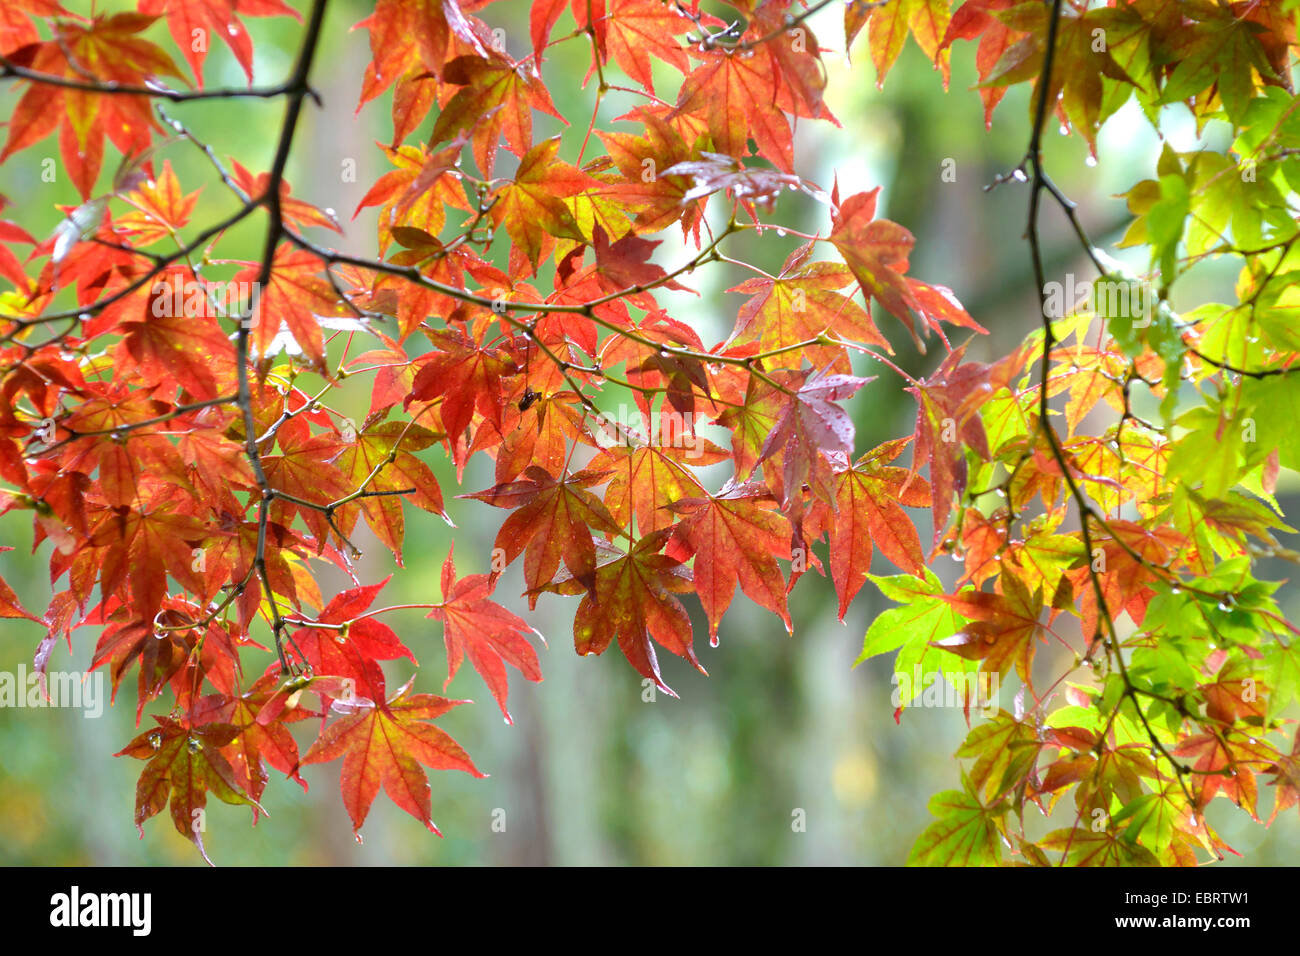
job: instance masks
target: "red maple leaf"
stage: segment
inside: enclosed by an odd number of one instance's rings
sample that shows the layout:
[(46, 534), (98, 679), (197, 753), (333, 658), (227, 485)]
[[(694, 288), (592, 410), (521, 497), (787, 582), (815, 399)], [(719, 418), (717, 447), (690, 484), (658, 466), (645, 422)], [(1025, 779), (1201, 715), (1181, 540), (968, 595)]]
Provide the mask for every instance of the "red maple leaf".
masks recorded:
[(514, 509), (497, 534), (494, 547), (502, 552), (505, 566), (512, 563), (521, 553), (525, 553), (524, 576), (529, 592), (530, 608), (535, 606), (538, 591), (553, 580), (562, 561), (576, 580), (588, 588), (595, 586), (596, 550), (591, 530), (617, 535), (622, 532), (600, 499), (584, 489), (599, 482), (602, 476), (586, 472), (564, 475), (558, 479), (535, 464), (524, 471), (525, 480), (509, 482), (468, 496), (502, 508)]
[(694, 653), (690, 617), (675, 595), (693, 590), (692, 576), (679, 559), (659, 552), (671, 538), (671, 528), (646, 534), (625, 554), (602, 545), (601, 550), (611, 557), (597, 568), (594, 586), (589, 589), (574, 578), (563, 578), (545, 589), (565, 594), (585, 593), (574, 618), (574, 646), (580, 655), (601, 654), (615, 641), (635, 670), (674, 697), (678, 696), (663, 680), (652, 641), (689, 661), (702, 673), (706, 673)]
[(495, 588), (495, 577), (475, 573), (457, 580), (451, 549), (441, 571), (443, 600), (427, 617), (443, 622), (448, 660), (448, 672), (444, 690), (454, 677), (465, 655), (488, 686), (508, 723), (513, 722), (507, 708), (508, 686), (506, 664), (513, 666), (528, 680), (539, 683), (542, 679), (537, 653), (525, 636), (530, 633), (541, 635), (515, 614), (488, 598)]
[(302, 758), (302, 765), (343, 759), (340, 782), (344, 802), (357, 836), (381, 787), (397, 805), (423, 823), (429, 830), (441, 836), (431, 817), (431, 790), (422, 764), (433, 769), (458, 769), (477, 777), (484, 777), (467, 754), (449, 735), (429, 722), (467, 701), (452, 700), (428, 694), (407, 695), (411, 685), (409, 681), (391, 700), (364, 707), (329, 724)]
[(775, 558), (789, 558), (791, 536), (788, 522), (769, 508), (770, 497), (765, 490), (751, 485), (728, 485), (716, 495), (678, 500), (671, 508), (684, 517), (673, 529), (673, 536), (664, 553), (682, 562), (694, 556), (694, 584), (708, 619), (711, 639), (716, 645), (719, 621), (731, 602), (737, 583), (750, 598), (781, 617), (789, 632), (793, 629), (786, 602), (787, 587)]

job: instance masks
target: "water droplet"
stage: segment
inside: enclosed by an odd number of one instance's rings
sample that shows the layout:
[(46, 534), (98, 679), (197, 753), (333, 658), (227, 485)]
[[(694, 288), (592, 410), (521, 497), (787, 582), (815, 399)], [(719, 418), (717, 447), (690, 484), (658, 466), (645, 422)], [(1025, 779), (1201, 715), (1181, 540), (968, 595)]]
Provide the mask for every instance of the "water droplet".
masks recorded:
[(196, 737), (190, 737), (187, 741), (187, 746), (190, 753), (198, 753), (201, 748), (201, 743)]
[(1097, 161), (1096, 157), (1090, 154), (1085, 159), (1085, 165), (1089, 167), (1097, 167)]
[(331, 207), (326, 207), (323, 211), (327, 217), (332, 219), (336, 218), (336, 214), (335, 210)]
[(1171, 587), (1170, 594), (1176, 596), (1181, 594), (1181, 589), (1177, 587)]
[(1217, 604), (1217, 608), (1221, 611), (1226, 612), (1232, 610), (1229, 604), (1222, 601)]
[(356, 843), (360, 845), (363, 844), (363, 839), (361, 834), (358, 831), (355, 836)]
[(346, 638), (340, 633), (336, 634), (335, 641), (341, 645), (346, 643)]
[(778, 228), (775, 230), (777, 236), (783, 238), (787, 235), (786, 231), (782, 228)]
[(1059, 128), (1060, 135), (1065, 136), (1069, 136), (1069, 127), (1065, 125), (1061, 125)]
[(1021, 183), (1027, 182), (1028, 178), (1025, 172), (1021, 169), (1018, 168), (1013, 171), (1011, 175), (1014, 180)]
[(162, 739), (161, 733), (154, 731), (149, 734), (147, 739), (152, 749), (156, 750), (160, 748)]

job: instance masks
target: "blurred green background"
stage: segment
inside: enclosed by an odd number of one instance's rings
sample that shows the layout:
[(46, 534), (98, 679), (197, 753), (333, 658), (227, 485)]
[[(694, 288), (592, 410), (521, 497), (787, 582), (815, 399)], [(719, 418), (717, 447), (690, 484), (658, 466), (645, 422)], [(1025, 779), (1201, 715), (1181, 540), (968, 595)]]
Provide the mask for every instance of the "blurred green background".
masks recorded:
[[(380, 795), (356, 844), (338, 794), (339, 763), (307, 768), (308, 793), (274, 773), (262, 802), (271, 815), (250, 831), (247, 809), (211, 803), (205, 843), (218, 864), (900, 864), (928, 819), (927, 798), (960, 782), (953, 752), (966, 730), (960, 710), (913, 708), (894, 723), (888, 658), (853, 667), (867, 624), (886, 605), (868, 585), (839, 624), (829, 583), (812, 574), (791, 595), (794, 636), (738, 593), (714, 650), (694, 601), (698, 653), (709, 677), (662, 653), (665, 679), (682, 697), (647, 700), (639, 677), (614, 649), (600, 658), (578, 658), (571, 649), (575, 598), (545, 596), (527, 613), (518, 562), (498, 586), (497, 598), (527, 617), (547, 638), (541, 685), (511, 678), (512, 727), (505, 725), (480, 680), (467, 664), (446, 692), (478, 701), (441, 720), (489, 778), (433, 773), (434, 818), (446, 837), (440, 840)], [(990, 361), (1037, 323), (1037, 306), (1023, 234), (1027, 191), (1013, 183), (988, 193), (982, 187), (1020, 162), (1028, 136), (1028, 90), (1012, 90), (985, 132), (969, 44), (957, 45), (950, 90), (911, 42), (880, 91), (861, 36), (851, 69), (844, 58), (840, 7), (830, 7), (812, 19), (830, 75), (829, 103), (844, 128), (802, 121), (796, 132), (796, 169), (828, 189), (837, 174), (842, 195), (882, 185), (883, 214), (918, 236), (910, 274), (949, 286), (992, 335), (971, 343), (970, 357)], [(133, 675), (115, 707), (96, 720), (72, 710), (0, 709), (0, 864), (203, 864), (163, 814), (138, 839), (130, 820), (140, 762), (111, 756), (135, 734)], [(313, 78), (325, 108), (306, 110), (288, 173), (296, 195), (337, 211), (347, 230), (343, 248), (374, 254), (374, 209), (346, 222), (368, 187), (390, 167), (373, 143), (391, 138), (388, 97), (354, 114), (368, 49), (366, 32), (350, 30), (371, 5), (333, 0)], [(1124, 110), (1103, 129), (1095, 168), (1079, 138), (1051, 136), (1046, 155), (1054, 179), (1076, 200), (1093, 239), (1105, 245), (1127, 222), (1120, 194), (1151, 171), (1160, 142), (1140, 114)], [(387, 604), (437, 600), (439, 569), (454, 535), (460, 574), (486, 570), (501, 511), (455, 498), (455, 475), (439, 450), (430, 452), (457, 529), (428, 514), (408, 511), (406, 566), (380, 598)], [(259, 172), (268, 166), (283, 110), (278, 103), (220, 101), (168, 107), (219, 152)], [(575, 157), (594, 103), (594, 84), (583, 90), (590, 50), (582, 37), (551, 48), (542, 72), (569, 127), (535, 114), (534, 140), (563, 131), (565, 158)], [(0, 166), (0, 191), (14, 203), (5, 215), (46, 236), (61, 219), (53, 204), (78, 201), (69, 182), (42, 183), (40, 160), (57, 154), (54, 136)], [(30, 516), (15, 511), (0, 520), (0, 573), (38, 615), (49, 598), (48, 543), (32, 558)], [(1295, 863), (1300, 821), (1293, 811), (1267, 830), (1219, 799), (1210, 818), (1252, 865)], [(727, 335), (742, 297), (724, 293), (742, 274), (704, 268), (689, 278), (701, 296), (668, 295), (661, 301), (711, 343)], [(914, 406), (886, 369), (852, 401), (860, 451), (911, 431)], [(410, 610), (385, 617), (422, 661), (416, 690), (440, 692), (446, 664), (439, 626)], [(251, 19), (258, 83), (275, 83), (291, 66), (300, 25), (287, 19)], [(207, 223), (232, 205), (195, 150), (181, 142), (165, 150), (187, 191), (205, 184), (194, 222)], [(724, 251), (774, 273), (799, 241), (769, 232), (731, 240)], [(516, 57), (529, 51), (527, 2), (506, 0), (480, 11)], [(1090, 277), (1072, 238), (1050, 211), (1044, 225), (1049, 275)], [(0, 671), (29, 664), (41, 630), (30, 622), (0, 620)], [(829, 228), (825, 208), (790, 195), (767, 220), (810, 232)], [(52, 670), (81, 670), (89, 663), (97, 629), (85, 628), (53, 653)], [(394, 570), (392, 558), (363, 531), (358, 576), (372, 582)], [(209, 85), (242, 85), (244, 76), (224, 45), (214, 45), (205, 74)], [(253, 258), (261, 248), (261, 219), (232, 232), (220, 255)], [(938, 357), (916, 355), (899, 326), (880, 322), (913, 375), (931, 371)], [(1233, 275), (1212, 270), (1178, 288), (1189, 297), (1230, 294)], [(1166, 111), (1175, 147), (1196, 149), (1196, 133), (1184, 110)], [(491, 463), (481, 455), (465, 472), (464, 492), (492, 485)], [(670, 229), (656, 258), (670, 268), (691, 254)], [(671, 102), (680, 76), (656, 61), (656, 91)], [(606, 126), (638, 101), (616, 93), (600, 109)], [(357, 390), (338, 404), (360, 421), (366, 400)], [(347, 580), (327, 567), (320, 576), (327, 596)], [(17, 101), (12, 83), (0, 93), (0, 116)], [(959, 568), (945, 557), (936, 569), (950, 585)], [(940, 178), (945, 159), (955, 160), (956, 182)], [(1044, 667), (1060, 669), (1057, 650), (1043, 650)], [(389, 668), (391, 686), (403, 683), (410, 669)], [(1260, 813), (1272, 811), (1271, 788), (1263, 787)], [(514, 161), (502, 150), (498, 175), (508, 175)], [(1069, 824), (1062, 812), (1034, 829)], [(351, 159), (359, 169), (354, 182), (342, 174)], [(1010, 709), (1015, 688), (1008, 686), (999, 702)], [(149, 35), (173, 49), (160, 25)], [(1295, 507), (1296, 487), (1288, 486), (1282, 500)], [(574, 27), (566, 13), (554, 36)]]

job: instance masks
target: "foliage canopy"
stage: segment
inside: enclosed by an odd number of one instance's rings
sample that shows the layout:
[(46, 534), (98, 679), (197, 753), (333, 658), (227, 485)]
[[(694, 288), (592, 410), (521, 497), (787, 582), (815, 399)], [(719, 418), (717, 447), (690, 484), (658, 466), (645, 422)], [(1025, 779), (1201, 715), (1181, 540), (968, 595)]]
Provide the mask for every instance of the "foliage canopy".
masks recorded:
[[(830, 123), (822, 45), (808, 19), (833, 1), (727, 0), (729, 8), (653, 0), (534, 0), (525, 47), (494, 27), (492, 0), (380, 0), (364, 22), (372, 57), (360, 81), (360, 107), (391, 109), (388, 167), (359, 205), (381, 210), (372, 257), (336, 249), (337, 218), (284, 179), (303, 111), (311, 108), (326, 0), (293, 9), (278, 0), (143, 0), (117, 13), (74, 13), (53, 0), (8, 0), (0, 17), (0, 75), (20, 88), (0, 162), (25, 163), (49, 136), (82, 200), (48, 239), (11, 220), (0, 230), (0, 515), (30, 514), (57, 593), (43, 614), (30, 613), (0, 580), (0, 615), (39, 624), (38, 670), (83, 625), (100, 629), (90, 666), (135, 686), (137, 720), (150, 724), (120, 752), (141, 760), (136, 825), (163, 811), (207, 855), (194, 818), (211, 796), (258, 812), (271, 769), (298, 780), (302, 765), (342, 759), (341, 796), (358, 832), (379, 790), (434, 831), (428, 768), (482, 773), (435, 721), (462, 701), (390, 686), (384, 669), (416, 664), (378, 584), (358, 578), (353, 537), (364, 524), (399, 565), (414, 510), (446, 516), (446, 497), (427, 461), (491, 459), (496, 480), (465, 506), (503, 512), (489, 571), (462, 574), (448, 553), (436, 602), (421, 607), (444, 628), (448, 682), (467, 659), (508, 721), (510, 679), (542, 680), (532, 627), (493, 597), (500, 571), (521, 560), (530, 608), (546, 593), (579, 596), (572, 632), (577, 653), (601, 655), (615, 643), (631, 667), (666, 692), (657, 654), (697, 661), (689, 609), (697, 599), (713, 643), (738, 590), (794, 630), (786, 595), (810, 569), (833, 584), (841, 619), (868, 579), (894, 603), (867, 631), (862, 658), (893, 653), (898, 676), (937, 671), (1017, 680), (1015, 704), (972, 721), (955, 789), (936, 795), (911, 863), (1190, 865), (1230, 850), (1203, 816), (1217, 795), (1259, 820), (1259, 783), (1274, 786), (1273, 815), (1300, 804), (1300, 743), (1282, 714), (1300, 695), (1300, 648), (1259, 561), (1287, 557), (1278, 486), (1300, 468), (1297, 305), (1300, 126), (1292, 84), (1294, 1), (842, 0), (845, 49), (883, 85), (905, 43), (917, 43), (947, 84), (952, 51), (973, 48), (986, 125), (1011, 86), (1030, 87), (1030, 135), (1023, 161), (992, 185), (1028, 200), (1027, 241), (1042, 321), (1020, 345), (989, 364), (968, 359), (963, 341), (986, 331), (941, 280), (911, 275), (912, 232), (878, 214), (879, 193), (810, 182), (795, 168), (795, 123)], [(1222, 150), (1165, 151), (1127, 194), (1131, 271), (1094, 244), (1042, 161), (1041, 139), (1051, 123), (1095, 146), (1100, 125), (1131, 101), (1158, 130), (1174, 107), (1229, 133)], [(576, 154), (534, 131), (538, 115), (558, 118), (547, 54), (559, 43), (590, 47), (589, 84), (627, 110), (608, 124), (594, 111)], [(284, 101), (275, 148), (226, 157), (170, 113), (171, 104), (245, 97)], [(705, 268), (735, 272), (735, 329), (715, 343), (661, 302)], [(1038, 222), (1045, 207), (1063, 212), (1097, 274), (1083, 302), (1065, 301), (1045, 271)], [(918, 406), (914, 433), (862, 450), (844, 402), (867, 388), (905, 387)], [(253, 85), (254, 18), (299, 18), (298, 59), (279, 85)], [(1233, 297), (1175, 312), (1172, 289), (1202, 263), (1225, 260), (1240, 270)], [(198, 183), (181, 183), (168, 153), (198, 149), (231, 210), (214, 222), (193, 222)], [(794, 247), (777, 276), (728, 256), (732, 236), (778, 231)], [(229, 46), (249, 86), (204, 86), (209, 34)], [(263, 253), (251, 262), (221, 258), (222, 239), (245, 220), (265, 223)], [(899, 334), (928, 347), (930, 373), (917, 379), (890, 358)], [(823, 207), (817, 233), (780, 224), (795, 193)], [(1065, 802), (1074, 823), (1040, 835), (1026, 821)], [(355, 586), (324, 596), (315, 577), (323, 563), (351, 575)], [(942, 553), (961, 561), (961, 579), (949, 589), (929, 565)], [(370, 403), (360, 423), (333, 407), (360, 388)], [(290, 725), (310, 720), (314, 735), (301, 751)], [(872, 575), (876, 551), (901, 573)], [(621, 399), (636, 415), (606, 414)]]

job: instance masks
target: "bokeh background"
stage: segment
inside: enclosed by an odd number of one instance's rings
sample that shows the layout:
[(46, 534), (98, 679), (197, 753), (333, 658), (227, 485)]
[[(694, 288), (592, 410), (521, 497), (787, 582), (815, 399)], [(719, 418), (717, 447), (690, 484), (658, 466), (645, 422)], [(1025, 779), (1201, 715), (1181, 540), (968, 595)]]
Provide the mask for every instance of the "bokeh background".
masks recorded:
[[(894, 722), (888, 657), (853, 667), (868, 623), (887, 605), (868, 585), (840, 624), (830, 583), (810, 574), (790, 597), (795, 635), (739, 594), (722, 625), (720, 647), (709, 648), (700, 608), (691, 601), (705, 677), (671, 655), (661, 654), (666, 680), (681, 696), (647, 698), (640, 678), (614, 650), (599, 658), (578, 658), (572, 651), (573, 598), (545, 596), (528, 618), (548, 639), (541, 685), (511, 679), (512, 726), (507, 726), (468, 664), (446, 693), (477, 700), (440, 722), (491, 776), (433, 773), (434, 818), (446, 837), (438, 839), (380, 795), (357, 844), (338, 794), (339, 763), (306, 768), (307, 792), (274, 773), (262, 802), (271, 814), (250, 830), (248, 810), (211, 802), (205, 843), (220, 864), (900, 864), (928, 820), (927, 797), (960, 784), (953, 752), (966, 730), (961, 710), (912, 708)], [(970, 344), (971, 358), (992, 360), (1037, 323), (1037, 302), (1023, 238), (1027, 190), (1013, 182), (988, 192), (983, 187), (1020, 162), (1028, 136), (1029, 90), (1012, 90), (985, 131), (969, 44), (957, 46), (948, 94), (932, 64), (910, 42), (881, 91), (861, 36), (851, 66), (843, 52), (842, 10), (834, 5), (812, 19), (830, 76), (828, 102), (843, 126), (802, 122), (796, 131), (796, 169), (828, 189), (837, 175), (842, 195), (882, 185), (882, 212), (918, 236), (911, 274), (950, 286), (991, 334)], [(136, 734), (133, 679), (124, 683), (118, 705), (94, 720), (72, 710), (0, 709), (0, 864), (203, 864), (163, 814), (138, 839), (131, 818), (139, 761), (111, 756)], [(350, 28), (372, 10), (367, 3), (332, 0), (313, 79), (325, 108), (306, 110), (287, 175), (297, 195), (337, 211), (346, 224), (345, 249), (374, 254), (374, 210), (347, 220), (371, 183), (390, 168), (376, 144), (392, 137), (386, 99), (355, 114), (369, 35)], [(1119, 194), (1150, 173), (1161, 142), (1141, 114), (1127, 108), (1104, 127), (1095, 164), (1079, 138), (1051, 135), (1045, 151), (1053, 177), (1081, 206), (1081, 217), (1095, 241), (1109, 248), (1128, 221)], [(405, 565), (381, 598), (387, 604), (438, 600), (440, 567), (454, 536), (459, 572), (486, 571), (501, 511), (455, 498), (455, 474), (440, 452), (429, 452), (457, 528), (414, 510), (409, 513)], [(218, 151), (257, 171), (268, 167), (283, 110), (278, 103), (220, 101), (169, 108)], [(562, 132), (566, 159), (575, 156), (594, 103), (594, 82), (583, 89), (590, 49), (581, 37), (552, 47), (543, 71), (558, 109), (573, 125), (535, 114), (535, 139)], [(61, 219), (53, 204), (78, 201), (70, 182), (43, 183), (40, 160), (57, 156), (54, 137), (0, 165), (0, 190), (13, 204), (6, 215), (47, 236)], [(1294, 810), (1267, 830), (1222, 799), (1209, 816), (1248, 864), (1296, 863), (1300, 820)], [(33, 558), (29, 516), (13, 512), (0, 520), (0, 573), (38, 614), (49, 598), (47, 542)], [(887, 369), (852, 401), (859, 451), (911, 431), (914, 406)], [(695, 325), (708, 343), (726, 337), (742, 297), (725, 293), (742, 275), (708, 268), (689, 277), (699, 296), (667, 296), (669, 312)], [(386, 617), (421, 660), (417, 690), (440, 692), (446, 665), (440, 627), (415, 610)], [(258, 83), (275, 83), (292, 65), (300, 25), (287, 19), (251, 19)], [(230, 208), (230, 201), (194, 149), (181, 142), (165, 150), (187, 191), (205, 183), (194, 222), (207, 222)], [(726, 252), (775, 273), (799, 241), (770, 231), (729, 241)], [(1048, 274), (1090, 277), (1075, 242), (1049, 209), (1044, 224)], [(529, 51), (527, 2), (503, 0), (482, 11), (516, 57)], [(0, 620), (0, 671), (29, 664), (41, 630), (29, 622)], [(769, 220), (812, 233), (829, 227), (825, 206), (784, 197)], [(1224, 133), (1211, 125), (1200, 139), (1185, 109), (1166, 109), (1167, 133), (1176, 149), (1222, 146)], [(89, 664), (97, 629), (85, 628), (53, 654), (52, 670), (82, 670)], [(1188, 300), (1230, 295), (1233, 274), (1208, 267), (1178, 286)], [(224, 45), (213, 44), (206, 73), (209, 85), (241, 85), (244, 77)], [(371, 582), (394, 570), (391, 556), (362, 533), (358, 575)], [(260, 251), (263, 223), (258, 220), (231, 233), (222, 255), (252, 258)], [(909, 372), (924, 375), (939, 357), (914, 353), (900, 327), (881, 321)], [(518, 562), (499, 583), (497, 599), (527, 614)], [(465, 472), (465, 492), (492, 485), (491, 463), (481, 456)], [(671, 229), (656, 257), (669, 268), (691, 254)], [(656, 91), (671, 101), (681, 76), (656, 61)], [(600, 112), (606, 126), (637, 100), (612, 94)], [(337, 403), (361, 420), (366, 398), (356, 391)], [(8, 116), (17, 98), (13, 83), (0, 92), (0, 116)], [(323, 569), (325, 593), (348, 584), (340, 573)], [(959, 566), (942, 557), (935, 567), (950, 585)], [(1295, 485), (1283, 485), (1283, 504), (1299, 504)], [(390, 684), (402, 684), (410, 670), (391, 667)], [(955, 162), (955, 182), (941, 177), (945, 159)], [(1271, 812), (1272, 793), (1263, 787), (1260, 814)], [(1284, 607), (1294, 615), (1298, 598), (1284, 589)], [(1015, 687), (1003, 687), (1000, 703), (1010, 709)], [(1034, 828), (1069, 825), (1062, 813)], [(1264, 569), (1263, 577), (1286, 577), (1286, 567)], [(341, 173), (351, 160), (359, 170), (353, 182)], [(503, 150), (499, 176), (514, 168)], [(566, 14), (554, 36), (574, 27)], [(128, 6), (99, 2), (97, 13)]]

